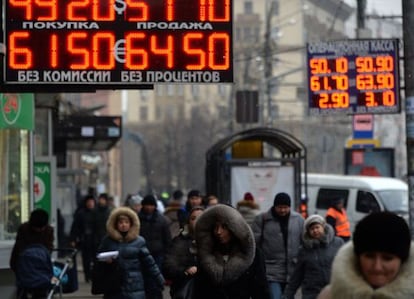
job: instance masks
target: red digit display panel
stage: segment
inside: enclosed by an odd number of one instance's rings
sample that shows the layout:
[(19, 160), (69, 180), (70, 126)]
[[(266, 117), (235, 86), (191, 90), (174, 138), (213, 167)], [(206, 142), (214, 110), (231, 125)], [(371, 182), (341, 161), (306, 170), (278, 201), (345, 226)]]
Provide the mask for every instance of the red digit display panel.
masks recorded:
[(4, 84), (36, 84), (57, 85), (62, 84), (109, 85), (119, 86), (152, 83), (216, 83), (233, 81), (232, 48), (232, 0), (6, 0), (3, 7), (5, 13), (3, 38), (6, 48), (4, 67)]
[(308, 96), (309, 110), (311, 115), (343, 113), (349, 114), (396, 113), (400, 113), (399, 86), (399, 70), (398, 41), (393, 39), (369, 39), (365, 40), (354, 40), (307, 43)]

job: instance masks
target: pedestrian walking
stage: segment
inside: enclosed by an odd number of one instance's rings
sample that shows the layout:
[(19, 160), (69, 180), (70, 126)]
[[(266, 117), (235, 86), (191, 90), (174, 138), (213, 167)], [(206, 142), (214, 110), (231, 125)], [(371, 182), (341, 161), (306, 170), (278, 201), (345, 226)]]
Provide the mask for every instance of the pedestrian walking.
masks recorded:
[(204, 206), (203, 201), (201, 193), (199, 190), (190, 190), (187, 195), (187, 200), (184, 207), (177, 212), (177, 216), (180, 224), (180, 228), (183, 228), (184, 226), (188, 221), (188, 217), (189, 213), (193, 207), (198, 206)]
[(301, 287), (302, 299), (315, 299), (323, 288), (329, 283), (332, 263), (337, 252), (344, 242), (341, 238), (335, 236), (333, 228), (328, 224), (322, 216), (318, 215), (312, 215), (305, 220), (304, 231), (302, 238), (303, 244), (298, 254), (298, 261), (286, 287), (283, 298), (286, 299), (294, 299), (297, 290)]
[(70, 245), (75, 248), (79, 248), (81, 251), (82, 262), (85, 279), (86, 282), (90, 282), (91, 276), (91, 270), (96, 253), (97, 246), (96, 237), (95, 208), (96, 203), (94, 195), (86, 195), (83, 201), (83, 204), (77, 212), (75, 212), (74, 219), (71, 227), (70, 236)]
[(249, 225), (252, 225), (253, 222), (255, 217), (259, 214), (260, 214), (260, 209), (259, 205), (255, 202), (253, 195), (249, 192), (246, 192), (244, 195), (242, 200), (237, 203), (237, 209), (241, 214)]
[(291, 210), (291, 199), (288, 193), (277, 193), (274, 199), (274, 204), (269, 210), (256, 216), (252, 226), (257, 246), (263, 251), (265, 257), (267, 278), (272, 296), (272, 299), (280, 299), (287, 283), (296, 265), (299, 249), (302, 242), (302, 236), (304, 224), (304, 220), (299, 213)]
[(193, 286), (193, 299), (270, 299), (270, 295), (266, 279), (263, 255), (256, 247), (252, 230), (237, 210), (232, 207), (223, 204), (219, 204), (205, 210), (198, 218), (195, 225), (195, 234), (197, 253), (198, 265)]
[(94, 221), (95, 236), (96, 248), (98, 247), (103, 238), (106, 234), (106, 223), (109, 217), (111, 210), (108, 203), (109, 197), (107, 193), (101, 193), (98, 197), (97, 208), (96, 206)]
[[(141, 202), (142, 208), (139, 214), (139, 218), (141, 223), (141, 236), (145, 238), (149, 250), (159, 268), (161, 269), (166, 252), (170, 245), (171, 241), (171, 235), (168, 223), (166, 219), (157, 209), (157, 205), (156, 198), (152, 195), (146, 195)], [(162, 298), (162, 293), (159, 288), (155, 285), (153, 281), (147, 281), (147, 299), (158, 299)]]
[(136, 213), (128, 207), (120, 207), (114, 209), (110, 215), (107, 224), (107, 234), (102, 241), (97, 252), (105, 252), (118, 251), (118, 256), (105, 262), (118, 262), (121, 270), (121, 283), (120, 290), (115, 293), (105, 293), (103, 299), (146, 299), (145, 290), (145, 281), (151, 281), (162, 291), (164, 280), (159, 268), (156, 264), (148, 249), (144, 238), (139, 235), (140, 226), (140, 222)]
[(177, 291), (181, 289), (188, 281), (191, 278), (197, 273), (197, 264), (196, 260), (194, 239), (195, 225), (197, 218), (203, 213), (204, 208), (200, 206), (193, 208), (190, 212), (188, 222), (184, 227), (184, 228), (172, 241), (171, 245), (166, 254), (163, 267), (163, 271), (165, 278), (171, 282), (170, 287), (170, 292), (171, 298), (175, 298)]
[(323, 289), (317, 299), (351, 299), (355, 298), (374, 299), (403, 299), (414, 298), (414, 260), (410, 229), (404, 219), (390, 212), (373, 212), (357, 223), (352, 240), (344, 245), (337, 254), (333, 263), (330, 284)]
[(164, 215), (166, 217), (170, 230), (171, 236), (173, 237), (177, 236), (180, 232), (180, 224), (178, 218), (178, 211), (183, 208), (183, 203), (182, 201), (183, 195), (182, 191), (178, 190), (177, 190), (173, 192), (173, 195), (168, 204), (165, 210)]
[(16, 279), (17, 295), (17, 299), (45, 299), (53, 285), (57, 280), (53, 273), (53, 268), (50, 253), (53, 248), (54, 234), (54, 230), (48, 223), (49, 214), (43, 209), (36, 209), (31, 212), (29, 221), (24, 223), (19, 226), (14, 245), (11, 253), (10, 262), (10, 267), (15, 274)]

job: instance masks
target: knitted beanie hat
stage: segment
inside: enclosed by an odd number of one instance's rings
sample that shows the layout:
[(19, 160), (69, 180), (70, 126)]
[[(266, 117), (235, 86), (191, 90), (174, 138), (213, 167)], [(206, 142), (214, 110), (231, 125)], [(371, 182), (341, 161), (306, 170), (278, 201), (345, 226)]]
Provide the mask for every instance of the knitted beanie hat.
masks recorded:
[(34, 210), (30, 213), (29, 224), (33, 227), (37, 228), (41, 228), (47, 225), (49, 216), (47, 212), (44, 210), (39, 208)]
[(411, 240), (411, 236), (409, 226), (403, 218), (391, 212), (376, 212), (370, 214), (362, 219), (356, 226), (353, 237), (354, 251), (356, 255), (359, 255), (366, 252), (372, 252), (377, 251), (389, 253), (398, 256), (403, 263), (408, 258), (410, 250)]
[(291, 206), (291, 200), (290, 196), (286, 193), (281, 192), (281, 193), (276, 194), (275, 198), (274, 199), (274, 206), (278, 206), (283, 205)]
[(249, 201), (254, 201), (254, 197), (253, 197), (252, 193), (248, 192), (247, 191), (244, 195), (243, 199)]
[(157, 206), (157, 202), (155, 197), (152, 195), (146, 195), (141, 202), (141, 204), (142, 206), (147, 205)]

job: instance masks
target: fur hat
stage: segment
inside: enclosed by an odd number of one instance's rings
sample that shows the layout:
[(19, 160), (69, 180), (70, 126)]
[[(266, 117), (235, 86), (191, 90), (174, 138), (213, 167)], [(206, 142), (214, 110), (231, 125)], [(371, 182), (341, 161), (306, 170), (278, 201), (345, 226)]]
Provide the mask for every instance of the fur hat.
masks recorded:
[(409, 226), (403, 218), (391, 212), (376, 212), (370, 214), (362, 219), (356, 226), (353, 237), (354, 251), (357, 256), (365, 252), (379, 251), (397, 255), (403, 263), (409, 256), (411, 241), (411, 236)]
[(146, 195), (141, 202), (142, 207), (143, 206), (146, 205), (150, 205), (157, 206), (157, 202), (155, 197), (152, 195)]
[(325, 220), (322, 216), (315, 214), (310, 216), (305, 220), (304, 225), (304, 226), (307, 231), (310, 227), (310, 226), (317, 223), (322, 225), (323, 226), (327, 225)]
[(275, 199), (274, 197), (274, 202), (273, 206), (277, 206), (284, 205), (291, 206), (291, 200), (290, 196), (286, 193), (281, 192), (281, 193), (276, 194)]
[(243, 199), (248, 201), (251, 200), (249, 201), (254, 201), (254, 197), (253, 196), (250, 192), (246, 192), (244, 195)]
[(48, 219), (49, 217), (48, 213), (44, 210), (39, 208), (32, 211), (30, 215), (29, 222), (30, 226), (37, 228), (41, 228), (45, 227), (48, 223)]

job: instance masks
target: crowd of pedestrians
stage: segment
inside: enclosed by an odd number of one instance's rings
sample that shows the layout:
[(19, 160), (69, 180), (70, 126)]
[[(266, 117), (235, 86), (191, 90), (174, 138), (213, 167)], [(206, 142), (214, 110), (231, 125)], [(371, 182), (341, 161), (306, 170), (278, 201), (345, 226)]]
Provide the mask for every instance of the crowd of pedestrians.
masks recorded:
[[(272, 207), (263, 212), (251, 192), (246, 192), (243, 197), (234, 207), (212, 194), (205, 196), (198, 190), (194, 189), (185, 194), (177, 189), (165, 207), (159, 208), (160, 202), (154, 194), (128, 196), (121, 207), (113, 207), (106, 193), (85, 196), (79, 208), (75, 211), (69, 238), (70, 245), (81, 250), (85, 282), (92, 282), (94, 265), (97, 269), (99, 263), (115, 266), (119, 269), (108, 274), (114, 283), (120, 281), (119, 289), (102, 291), (104, 299), (163, 299), (163, 289), (168, 284), (171, 299), (202, 299), (206, 298), (229, 299), (293, 299), (300, 293), (302, 299), (395, 298), (414, 298), (414, 262), (412, 258), (410, 229), (403, 218), (388, 212), (373, 212), (359, 222), (352, 235), (342, 198), (335, 199), (326, 215), (309, 215), (306, 219), (292, 208), (292, 200), (288, 193), (281, 192), (274, 195)], [(56, 279), (51, 269), (50, 254), (53, 244), (53, 229), (48, 223), (48, 213), (39, 209), (32, 212), (29, 221), (20, 226), (10, 260), (11, 269), (16, 273), (18, 299), (44, 299)], [(97, 254), (111, 252), (110, 256), (104, 259), (97, 259)], [(37, 278), (38, 282), (27, 282), (29, 278)], [(38, 271), (38, 273), (26, 273), (22, 272)], [(33, 254), (39, 258), (33, 259)]]

